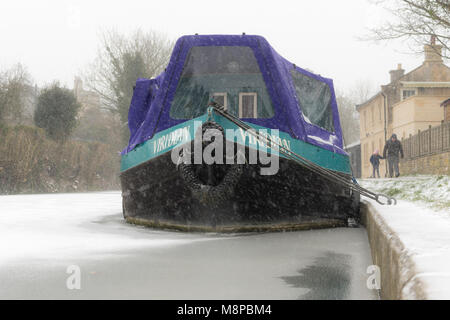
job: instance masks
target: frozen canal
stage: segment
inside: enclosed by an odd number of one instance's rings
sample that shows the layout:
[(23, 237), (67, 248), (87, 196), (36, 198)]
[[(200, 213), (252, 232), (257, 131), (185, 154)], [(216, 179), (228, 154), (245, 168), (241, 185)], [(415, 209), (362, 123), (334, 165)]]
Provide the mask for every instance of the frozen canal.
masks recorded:
[[(337, 229), (281, 233), (224, 235), (210, 234), (189, 234), (151, 230), (126, 224), (122, 218), (120, 192), (0, 196), (0, 299), (77, 299), (81, 298), (192, 299), (378, 299), (376, 291), (367, 289), (367, 267), (372, 264), (365, 230), (344, 228)], [(79, 266), (81, 288), (69, 290), (66, 283), (71, 274), (66, 273), (68, 266)]]

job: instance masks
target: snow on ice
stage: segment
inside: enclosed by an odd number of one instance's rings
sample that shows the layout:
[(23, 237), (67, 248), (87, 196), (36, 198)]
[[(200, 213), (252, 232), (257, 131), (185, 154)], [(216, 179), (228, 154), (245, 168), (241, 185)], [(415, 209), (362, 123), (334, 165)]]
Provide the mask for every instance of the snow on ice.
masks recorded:
[[(0, 265), (4, 264), (13, 259), (50, 259), (54, 261), (88, 256), (109, 253), (132, 248), (173, 245), (187, 242), (196, 239), (192, 236), (178, 237), (174, 234), (171, 238), (166, 234), (158, 239), (157, 233), (151, 238), (141, 232), (142, 228), (123, 228), (125, 223), (117, 214), (121, 209), (121, 199), (120, 192), (104, 192), (102, 193), (85, 193), (28, 195), (0, 196)], [(113, 214), (120, 220), (106, 226), (108, 220)]]

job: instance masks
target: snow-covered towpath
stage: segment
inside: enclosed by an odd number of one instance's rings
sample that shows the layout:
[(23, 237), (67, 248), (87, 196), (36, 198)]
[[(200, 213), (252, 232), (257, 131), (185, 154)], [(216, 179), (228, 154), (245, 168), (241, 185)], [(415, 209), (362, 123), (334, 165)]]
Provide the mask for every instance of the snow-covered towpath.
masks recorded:
[[(377, 291), (366, 289), (367, 267), (372, 264), (365, 229), (336, 229), (283, 233), (222, 235), (212, 234), (191, 234), (151, 230), (126, 224), (122, 219), (120, 192), (94, 193), (29, 195), (0, 196), (0, 299), (57, 298), (67, 299), (94, 298), (209, 299), (377, 299)], [(66, 283), (71, 274), (65, 273), (70, 265), (78, 266), (81, 273), (81, 289), (68, 290)]]
[[(424, 290), (430, 299), (450, 299), (450, 176), (440, 176), (418, 176), (402, 177), (395, 179), (368, 179), (359, 181), (363, 186), (373, 190), (389, 194), (397, 198), (398, 202), (397, 206), (382, 206), (373, 201), (369, 201), (375, 208), (379, 214), (404, 245), (407, 254), (415, 264), (415, 278), (409, 281), (420, 280), (425, 286)], [(408, 297), (408, 286), (403, 294)]]

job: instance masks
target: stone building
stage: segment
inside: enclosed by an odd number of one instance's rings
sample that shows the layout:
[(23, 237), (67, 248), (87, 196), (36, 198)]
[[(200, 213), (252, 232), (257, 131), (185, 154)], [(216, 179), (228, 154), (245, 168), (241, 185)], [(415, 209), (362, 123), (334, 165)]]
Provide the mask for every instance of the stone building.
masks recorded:
[[(36, 85), (25, 85), (22, 98), (23, 108), (22, 114), (20, 119), (14, 119), (8, 115), (6, 117), (6, 121), (11, 124), (21, 124), (32, 125), (34, 124), (33, 120), (35, 111), (37, 106), (38, 97), (40, 93), (41, 89)], [(86, 111), (94, 109), (96, 110), (100, 110), (101, 102), (100, 96), (97, 93), (90, 91), (84, 89), (82, 80), (79, 77), (75, 77), (74, 81), (74, 85), (73, 92), (77, 99), (80, 103), (82, 107), (79, 113), (79, 118), (86, 113)]]
[[(450, 97), (450, 68), (444, 64), (441, 55), (442, 47), (432, 39), (431, 43), (423, 48), (425, 55), (422, 65), (407, 73), (402, 68), (401, 64), (394, 70), (390, 71), (390, 83), (381, 86), (381, 90), (365, 102), (356, 106), (360, 116), (361, 167), (363, 178), (371, 176), (370, 155), (377, 149), (382, 153), (386, 140), (395, 132), (400, 140), (430, 127), (440, 125), (444, 117), (445, 108), (441, 107), (442, 102)], [(385, 160), (380, 167), (380, 175), (384, 176), (386, 171)]]
[(358, 141), (344, 147), (345, 151), (349, 154), (350, 158), (350, 162), (352, 170), (352, 173), (355, 178), (360, 178), (361, 176), (361, 146), (359, 141)]
[(24, 84), (20, 89), (20, 95), (19, 97), (22, 108), (20, 113), (14, 114), (12, 111), (6, 112), (3, 119), (7, 124), (12, 125), (33, 125), (33, 119), (35, 110), (37, 105), (37, 101), (39, 90), (37, 86), (35, 85)]
[(37, 85), (26, 85), (25, 87), (23, 99), (24, 99), (23, 104), (24, 107), (22, 113), (22, 119), (21, 123), (23, 124), (32, 125), (33, 123), (34, 113), (37, 105), (37, 101), (39, 93), (39, 89), (38, 89)]
[(83, 89), (83, 81), (79, 77), (75, 77), (74, 82), (74, 86), (73, 91), (78, 101), (82, 106), (79, 112), (80, 117), (86, 113), (90, 109), (100, 109), (101, 104), (101, 100), (99, 95), (95, 92)]

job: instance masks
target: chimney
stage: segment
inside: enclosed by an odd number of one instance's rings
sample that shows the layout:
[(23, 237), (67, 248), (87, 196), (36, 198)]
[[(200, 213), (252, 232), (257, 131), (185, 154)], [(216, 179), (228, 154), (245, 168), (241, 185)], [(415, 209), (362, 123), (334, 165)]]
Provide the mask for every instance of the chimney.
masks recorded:
[(83, 85), (82, 81), (79, 77), (75, 77), (74, 82), (74, 93), (77, 98), (79, 97), (81, 92), (83, 89)]
[(442, 54), (442, 46), (440, 45), (436, 45), (436, 37), (433, 35), (430, 40), (430, 44), (425, 45), (424, 48), (425, 58), (424, 63), (442, 63), (443, 61), (441, 54)]
[(402, 65), (399, 63), (396, 70), (393, 70), (389, 71), (391, 80), (391, 84), (392, 83), (396, 81), (401, 78), (404, 74), (405, 69), (402, 69)]

